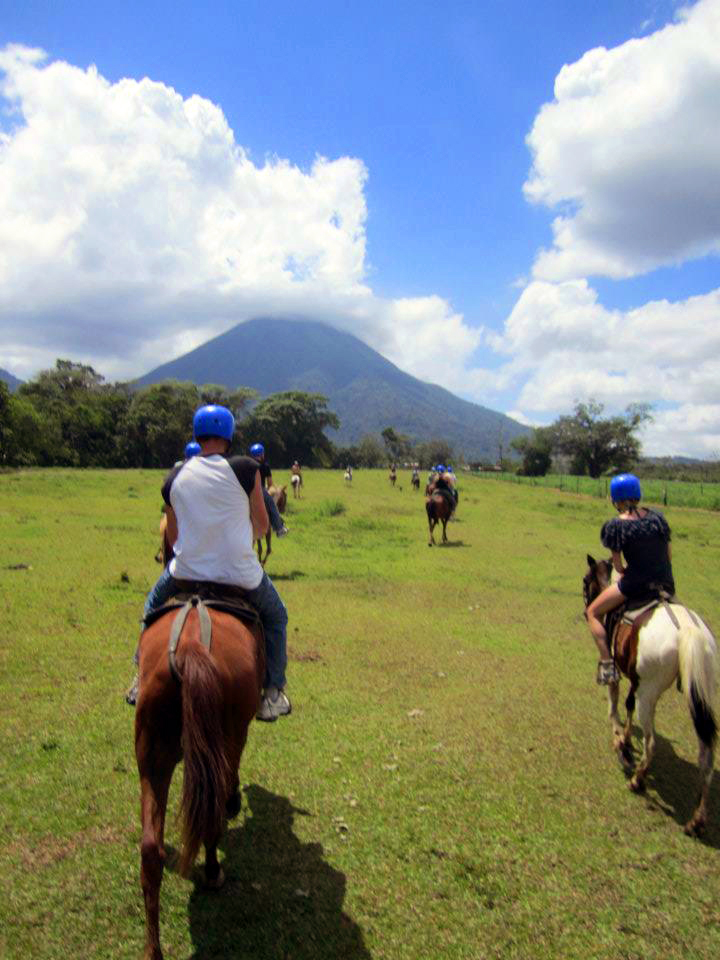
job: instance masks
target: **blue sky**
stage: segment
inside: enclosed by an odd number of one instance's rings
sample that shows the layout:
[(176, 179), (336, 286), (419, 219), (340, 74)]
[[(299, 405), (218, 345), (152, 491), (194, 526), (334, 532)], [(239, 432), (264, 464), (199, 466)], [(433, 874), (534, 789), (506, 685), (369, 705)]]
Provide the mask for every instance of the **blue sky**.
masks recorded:
[[(59, 355), (86, 360), (109, 376), (132, 376), (154, 366), (159, 348), (177, 354), (255, 313), (278, 312), (318, 316), (355, 333), (409, 372), (530, 422), (547, 422), (579, 400), (593, 395), (615, 410), (641, 399), (658, 411), (645, 443), (649, 452), (720, 454), (720, 394), (715, 390), (717, 346), (720, 226), (711, 212), (717, 197), (710, 173), (720, 159), (710, 125), (720, 126), (720, 109), (707, 93), (720, 78), (718, 1), (705, 0), (685, 10), (669, 0), (510, 2), (278, 3), (10, 3), (0, 0), (0, 82), (0, 129), (7, 133), (0, 155), (0, 214), (6, 197), (6, 231), (0, 231), (0, 279), (7, 281), (0, 308), (0, 366), (26, 377)], [(441, 357), (435, 347), (438, 329), (450, 340)], [(551, 229), (558, 214), (567, 221), (562, 236)], [(112, 157), (123, 155), (121, 187)]]

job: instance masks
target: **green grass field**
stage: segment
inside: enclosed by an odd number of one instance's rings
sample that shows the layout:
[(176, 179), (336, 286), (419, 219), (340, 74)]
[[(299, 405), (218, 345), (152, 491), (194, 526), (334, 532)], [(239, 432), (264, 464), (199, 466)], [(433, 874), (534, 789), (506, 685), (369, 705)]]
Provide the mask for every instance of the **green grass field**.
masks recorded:
[[(200, 869), (188, 881), (167, 870), (162, 891), (162, 936), (166, 957), (248, 960), (434, 960), (438, 958), (716, 959), (720, 954), (720, 776), (712, 787), (710, 828), (702, 842), (684, 837), (681, 826), (693, 810), (697, 743), (683, 699), (672, 690), (657, 709), (658, 751), (646, 798), (632, 795), (613, 756), (604, 694), (594, 683), (595, 651), (583, 620), (580, 588), (586, 552), (602, 555), (598, 529), (611, 510), (603, 500), (551, 489), (462, 477), (459, 519), (448, 527), (450, 546), (428, 549), (423, 497), (411, 490), (408, 473), (391, 490), (384, 471), (357, 471), (348, 490), (340, 472), (306, 471), (304, 499), (288, 506), (289, 537), (275, 543), (268, 569), (289, 608), (289, 688), (295, 713), (273, 725), (254, 724), (241, 770), (245, 804), (222, 844), (228, 882), (219, 894), (202, 890)], [(144, 596), (160, 570), (153, 560), (160, 514), (160, 473), (135, 471), (81, 472), (53, 470), (0, 475), (0, 583), (4, 600), (0, 644), (0, 955), (4, 958), (135, 958), (142, 951), (144, 914), (139, 884), (139, 791), (133, 751), (133, 711), (123, 703)], [(720, 518), (716, 513), (669, 506), (679, 595), (717, 627), (720, 622)], [(169, 848), (177, 846), (178, 771), (170, 804)]]

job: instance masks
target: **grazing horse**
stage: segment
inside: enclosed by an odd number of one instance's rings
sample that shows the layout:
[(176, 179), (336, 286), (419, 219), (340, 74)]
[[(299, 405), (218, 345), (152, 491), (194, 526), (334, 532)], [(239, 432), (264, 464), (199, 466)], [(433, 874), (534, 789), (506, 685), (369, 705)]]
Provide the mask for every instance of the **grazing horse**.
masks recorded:
[[(272, 551), (271, 545), (272, 541), (272, 527), (268, 524), (267, 532), (265, 535), (265, 553), (263, 558), (263, 551), (262, 538), (258, 538), (256, 542), (258, 558), (262, 566), (264, 567)], [(275, 502), (280, 513), (284, 514), (287, 504), (286, 484), (279, 488), (273, 485), (268, 488), (268, 492)]]
[[(205, 884), (217, 890), (225, 880), (217, 858), (217, 847), (227, 818), (235, 817), (240, 809), (238, 768), (250, 724), (259, 707), (264, 668), (262, 630), (255, 624), (247, 625), (228, 612), (198, 604), (197, 596), (184, 607), (177, 605), (185, 614), (172, 664), (169, 648), (177, 613), (166, 612), (148, 626), (140, 639), (140, 681), (135, 722), (135, 749), (141, 787), (142, 842), (141, 847), (141, 880), (146, 912), (145, 960), (162, 960), (159, 931), (159, 897), (165, 861), (164, 830), (169, 787), (176, 764), (184, 760), (181, 808), (182, 848), (178, 869), (186, 877), (193, 866), (201, 844), (205, 846)], [(202, 625), (211, 622), (211, 640)]]
[(434, 534), (434, 529), (438, 522), (442, 522), (442, 543), (447, 543), (446, 526), (453, 512), (453, 506), (451, 505), (450, 498), (442, 493), (433, 490), (428, 487), (426, 498), (426, 510), (428, 518), (429, 532), (429, 546), (435, 545)]
[(293, 491), (293, 498), (300, 498), (300, 489), (302, 485), (302, 476), (299, 474), (292, 474), (291, 479), (291, 483)]
[[(677, 602), (662, 602), (637, 616), (633, 629), (628, 629), (619, 621), (608, 640), (613, 646), (616, 666), (630, 681), (630, 690), (626, 702), (626, 723), (622, 725), (618, 712), (619, 682), (608, 684), (609, 714), (613, 730), (613, 746), (627, 774), (633, 773), (631, 738), (633, 714), (637, 700), (638, 717), (643, 731), (643, 756), (629, 783), (633, 792), (642, 792), (655, 747), (654, 716), (658, 699), (675, 681), (684, 691), (699, 742), (700, 787), (696, 809), (684, 829), (687, 835), (699, 835), (706, 826), (708, 797), (713, 773), (714, 751), (717, 728), (712, 706), (717, 674), (717, 647), (712, 632), (697, 614)], [(583, 581), (583, 594), (586, 608), (611, 581), (612, 564), (609, 560), (596, 561), (588, 554), (588, 570)]]

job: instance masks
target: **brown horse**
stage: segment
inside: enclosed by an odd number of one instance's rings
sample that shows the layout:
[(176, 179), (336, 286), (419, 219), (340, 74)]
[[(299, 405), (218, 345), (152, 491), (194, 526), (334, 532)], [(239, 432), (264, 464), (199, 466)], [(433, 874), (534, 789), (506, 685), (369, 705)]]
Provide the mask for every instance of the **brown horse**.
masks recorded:
[(211, 650), (201, 643), (200, 612), (191, 608), (180, 635), (174, 662), (179, 681), (171, 671), (168, 645), (175, 614), (166, 612), (143, 632), (140, 645), (140, 682), (135, 725), (135, 750), (141, 786), (142, 843), (141, 848), (141, 880), (146, 912), (145, 960), (162, 960), (159, 933), (159, 896), (165, 862), (164, 831), (168, 793), (174, 768), (181, 759), (184, 763), (181, 807), (182, 822), (182, 849), (178, 869), (186, 877), (193, 865), (201, 845), (205, 846), (205, 882), (210, 889), (218, 889), (225, 879), (217, 858), (217, 848), (227, 817), (235, 817), (240, 809), (238, 768), (250, 724), (259, 707), (264, 668), (262, 633), (259, 627), (248, 626), (229, 613), (207, 608), (212, 624)]
[(389, 474), (389, 480), (392, 486), (394, 487), (396, 483), (397, 475), (395, 467), (391, 467)]
[[(262, 538), (258, 538), (256, 542), (256, 546), (259, 562), (264, 567), (272, 551), (272, 527), (268, 524), (267, 532), (264, 537), (265, 541), (265, 552), (263, 557), (263, 543)], [(286, 484), (279, 488), (273, 485), (268, 488), (268, 492), (275, 502), (280, 513), (284, 514), (287, 504)]]
[(429, 546), (435, 545), (434, 534), (434, 529), (438, 522), (442, 522), (442, 543), (447, 543), (448, 539), (446, 533), (447, 524), (452, 515), (454, 507), (451, 505), (450, 498), (439, 492), (434, 490), (432, 486), (428, 485), (426, 492), (426, 510), (428, 518), (429, 530)]

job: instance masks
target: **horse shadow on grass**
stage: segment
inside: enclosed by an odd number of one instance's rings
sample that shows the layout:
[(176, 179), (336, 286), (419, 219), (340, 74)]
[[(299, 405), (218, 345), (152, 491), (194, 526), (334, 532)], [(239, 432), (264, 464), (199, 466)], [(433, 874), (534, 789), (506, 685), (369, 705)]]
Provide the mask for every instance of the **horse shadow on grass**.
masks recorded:
[[(648, 804), (674, 820), (682, 827), (692, 818), (699, 792), (699, 772), (697, 764), (684, 759), (676, 753), (671, 740), (655, 732), (656, 748), (647, 778), (647, 785), (658, 797), (646, 797)], [(720, 852), (720, 771), (716, 770), (711, 786), (708, 802), (708, 825), (705, 832), (697, 841)], [(642, 750), (642, 731), (635, 727), (633, 734), (635, 759), (638, 763)]]
[(284, 581), (294, 581), (307, 575), (304, 571), (298, 570), (293, 570), (286, 573), (274, 573), (271, 578), (273, 582)]
[(190, 931), (194, 948), (191, 960), (208, 960), (221, 957), (227, 960), (335, 960), (340, 957), (350, 960), (372, 960), (361, 929), (342, 909), (347, 884), (345, 875), (331, 866), (324, 858), (322, 845), (315, 843), (303, 843), (293, 832), (294, 816), (311, 816), (307, 812), (294, 806), (288, 798), (269, 792), (256, 784), (245, 788), (246, 818), (241, 826), (228, 830), (221, 846), (225, 853), (223, 865), (227, 879), (221, 891), (213, 894), (202, 886), (202, 870), (195, 871), (196, 885), (189, 902)]

